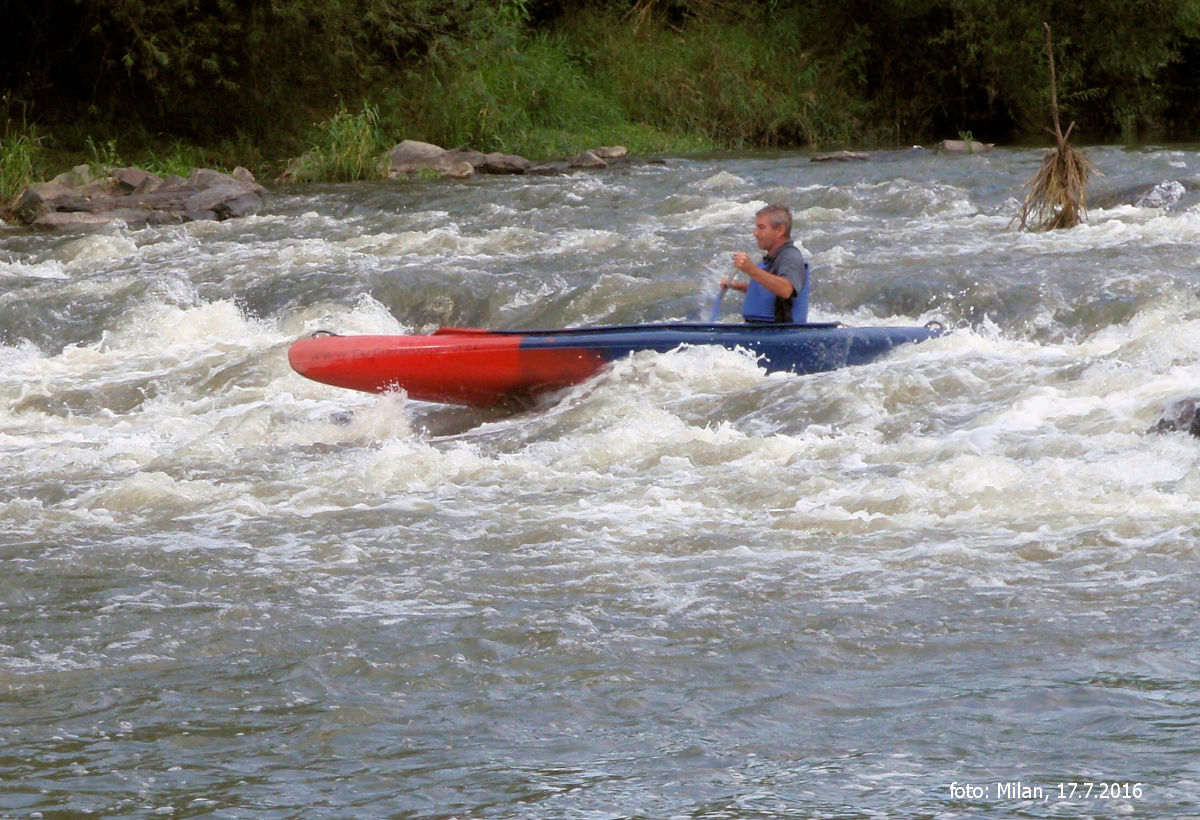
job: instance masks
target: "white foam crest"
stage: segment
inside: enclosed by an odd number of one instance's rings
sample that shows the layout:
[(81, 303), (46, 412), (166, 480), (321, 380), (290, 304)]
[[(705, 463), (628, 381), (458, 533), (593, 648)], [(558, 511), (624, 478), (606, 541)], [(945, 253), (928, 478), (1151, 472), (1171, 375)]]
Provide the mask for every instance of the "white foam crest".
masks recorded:
[(191, 306), (184, 306), (152, 302), (143, 304), (124, 316), (114, 329), (106, 335), (104, 348), (111, 351), (127, 349), (152, 356), (178, 347), (193, 348), (202, 343), (227, 343), (241, 348), (254, 341), (261, 341), (268, 336), (266, 324), (249, 320), (232, 301), (220, 300)]
[(524, 468), (506, 473), (502, 462), (484, 455), (470, 443), (456, 442), (448, 446), (436, 447), (418, 437), (400, 435), (398, 430), (392, 429), (389, 436), (323, 460), (307, 478), (305, 487), (286, 502), (305, 514), (343, 508), (355, 505), (375, 506), (395, 503), (397, 494), (454, 493), (457, 485), (471, 485), (476, 493), (525, 475)]
[(180, 480), (158, 471), (139, 471), (93, 492), (87, 493), (79, 498), (79, 503), (86, 507), (100, 507), (120, 517), (132, 513), (162, 515), (210, 504), (214, 496), (224, 493), (213, 482), (204, 480)]
[(367, 442), (388, 441), (394, 439), (408, 439), (414, 434), (408, 413), (407, 398), (403, 393), (386, 393), (375, 396), (365, 396), (356, 402), (348, 420), (335, 422), (335, 427), (341, 429), (334, 435), (311, 440), (330, 442), (360, 441)]
[(347, 335), (361, 334), (370, 335), (389, 335), (404, 332), (404, 328), (386, 306), (366, 292), (358, 295), (349, 307), (340, 302), (315, 304), (287, 316), (281, 323), (281, 331), (289, 336), (310, 334), (319, 330), (334, 331)]
[(702, 230), (721, 227), (753, 225), (755, 212), (767, 203), (759, 201), (743, 202), (730, 199), (714, 199), (703, 207), (681, 214), (670, 214), (662, 217), (660, 226), (674, 230)]
[(85, 266), (94, 262), (128, 258), (138, 254), (138, 246), (133, 240), (123, 234), (95, 233), (67, 243), (56, 251), (55, 256), (62, 260), (67, 270)]
[(856, 257), (854, 252), (841, 245), (835, 245), (821, 252), (813, 254), (809, 260), (814, 271), (822, 269), (831, 270), (853, 262)]
[(577, 229), (563, 232), (552, 240), (545, 243), (547, 253), (573, 255), (582, 254), (601, 254), (606, 251), (614, 251), (621, 256), (639, 257), (663, 251), (666, 246), (662, 239), (654, 233), (627, 233), (614, 231), (590, 229)]
[(711, 176), (697, 182), (693, 185), (698, 189), (704, 191), (723, 190), (737, 187), (746, 184), (744, 179), (727, 171), (723, 170)]
[[(1000, 526), (1007, 532), (1054, 530), (1106, 521), (1124, 522), (1133, 530), (1145, 528), (1141, 521), (1159, 521), (1165, 527), (1189, 524), (1190, 495), (1177, 489), (1197, 472), (1197, 448), (1181, 454), (1159, 444), (1143, 452), (1139, 436), (1106, 436), (1086, 457), (1080, 452), (1059, 454), (1062, 444), (1054, 434), (1032, 432), (1018, 423), (1008, 428), (1021, 434), (1007, 439), (998, 435), (985, 443), (975, 440), (965, 450), (951, 441), (916, 441), (909, 436), (898, 442), (884, 442), (870, 436), (841, 437), (831, 454), (842, 461), (832, 469), (819, 468), (796, 479), (794, 511), (785, 518), (786, 527), (817, 529), (838, 533), (908, 531), (947, 527), (967, 533)], [(904, 465), (903, 469), (875, 468), (873, 464)], [(1170, 456), (1165, 470), (1161, 458)]]
[(976, 214), (978, 210), (972, 202), (968, 191), (946, 183), (915, 182), (904, 177), (875, 183), (865, 183), (857, 187), (868, 201), (881, 196), (884, 203), (893, 203), (906, 211), (912, 211), (922, 216), (970, 216)]
[(860, 217), (843, 209), (820, 206), (813, 206), (799, 211), (794, 214), (794, 218), (798, 226), (821, 224), (832, 224), (840, 226), (859, 221)]
[(1128, 530), (1189, 525), (1190, 487), (1200, 483), (1200, 444), (1185, 436), (1147, 436), (1157, 410), (1171, 398), (1200, 395), (1200, 365), (1181, 365), (1155, 373), (1125, 363), (1110, 341), (1045, 346), (962, 332), (897, 352), (886, 364), (847, 369), (802, 383), (826, 396), (842, 395), (856, 413), (831, 426), (808, 426), (790, 465), (797, 470), (794, 509), (785, 520), (790, 528), (864, 533), (946, 526), (973, 530), (990, 525), (1023, 532), (1091, 526), (1103, 521), (1126, 522)]
[(628, 390), (630, 382), (636, 384), (639, 391), (645, 391), (659, 401), (667, 402), (681, 398), (690, 398), (707, 393), (718, 393), (749, 388), (763, 381), (764, 371), (749, 351), (714, 346), (686, 346), (664, 354), (642, 351), (620, 360), (614, 364), (609, 372), (610, 381), (621, 390)]
[[(600, 427), (574, 433), (566, 441), (544, 442), (534, 445), (529, 451), (538, 463), (550, 466), (556, 475), (574, 475), (581, 471), (603, 473), (619, 470), (654, 468), (666, 459), (688, 459), (692, 453), (702, 456), (707, 450), (724, 448), (742, 441), (745, 436), (727, 425), (699, 427), (688, 423), (673, 413), (654, 407), (643, 401), (633, 411), (620, 414), (623, 420), (614, 419)], [(675, 473), (679, 463), (668, 465), (667, 472)]]
[[(0, 260), (0, 279), (22, 279), (59, 280), (69, 278), (65, 264), (59, 259), (48, 259), (38, 262), (32, 262), (21, 260), (9, 262)], [(7, 301), (18, 298), (18, 294), (9, 293), (0, 295), (0, 300)]]
[[(310, 420), (295, 429), (313, 440), (375, 442), (347, 459), (322, 466), (318, 487), (307, 493), (303, 503), (313, 510), (336, 504), (338, 499), (354, 497), (367, 503), (398, 492), (448, 491), (452, 487), (470, 485), (476, 493), (500, 492), (517, 484), (533, 493), (548, 488), (573, 493), (591, 486), (611, 493), (621, 486), (641, 485), (647, 476), (659, 475), (675, 483), (692, 468), (753, 469), (768, 463), (778, 465), (793, 457), (803, 444), (785, 435), (756, 440), (726, 424), (698, 425), (659, 405), (673, 396), (694, 398), (704, 388), (729, 390), (731, 374), (746, 385), (761, 381), (762, 372), (747, 359), (727, 352), (722, 375), (711, 372), (712, 351), (699, 349), (656, 357), (670, 362), (662, 368), (671, 372), (648, 375), (656, 368), (649, 355), (638, 365), (629, 365), (613, 386), (590, 385), (526, 423), (561, 431), (555, 435), (530, 442), (515, 452), (488, 454), (466, 438), (431, 442), (413, 436), (406, 423), (403, 397), (379, 397), (377, 406), (356, 408), (351, 423), (339, 426), (320, 420), (322, 409), (314, 404), (309, 409)], [(483, 442), (518, 422), (487, 424), (476, 432)], [(685, 370), (698, 369), (700, 387), (687, 388)], [(619, 380), (644, 378), (635, 392)]]
[(26, 368), (34, 366), (44, 358), (44, 354), (30, 340), (24, 339), (14, 345), (0, 345), (0, 382), (3, 378), (3, 375), (12, 371), (21, 372)]
[(1177, 244), (1194, 246), (1200, 242), (1200, 211), (1188, 211), (1177, 213), (1125, 205), (1109, 209), (1089, 212), (1088, 221), (1068, 230), (1040, 232), (1017, 232), (1001, 234), (999, 238), (1010, 238), (1016, 248), (1051, 252), (1075, 252), (1115, 248), (1133, 244), (1142, 247)]
[(423, 231), (409, 231), (396, 234), (366, 234), (341, 241), (334, 245), (352, 252), (388, 257), (403, 257), (415, 254), (424, 256), (441, 257), (448, 255), (472, 257), (480, 256), (489, 257), (530, 252), (544, 243), (545, 237), (530, 229), (521, 227), (508, 227), (484, 232), (478, 235), (464, 235), (459, 225), (452, 224)]

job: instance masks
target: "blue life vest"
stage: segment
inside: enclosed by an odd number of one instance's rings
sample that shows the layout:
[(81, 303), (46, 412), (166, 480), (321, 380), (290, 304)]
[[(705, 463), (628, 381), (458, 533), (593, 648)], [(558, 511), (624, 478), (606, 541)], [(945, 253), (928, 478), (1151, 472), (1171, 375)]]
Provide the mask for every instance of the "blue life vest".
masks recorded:
[[(804, 261), (804, 287), (788, 300), (776, 296), (755, 280), (750, 280), (743, 305), (743, 317), (747, 322), (762, 323), (788, 322), (802, 324), (807, 322), (811, 278), (809, 274), (809, 263)], [(765, 264), (760, 262), (759, 267), (766, 270)]]

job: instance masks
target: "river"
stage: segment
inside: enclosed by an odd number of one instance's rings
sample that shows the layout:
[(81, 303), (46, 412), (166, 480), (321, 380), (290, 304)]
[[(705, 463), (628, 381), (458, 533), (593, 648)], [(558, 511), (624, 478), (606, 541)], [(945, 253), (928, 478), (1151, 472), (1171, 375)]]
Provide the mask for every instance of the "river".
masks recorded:
[[(0, 760), (0, 817), (409, 818), (1188, 817), (1200, 800), (1200, 439), (1150, 430), (1175, 402), (1200, 397), (1200, 148), (1097, 146), (1088, 223), (1053, 235), (1016, 232), (1011, 224), (1041, 151), (1007, 149), (970, 157), (882, 151), (866, 162), (814, 163), (804, 152), (675, 156), (560, 177), (388, 182), (274, 189), (262, 214), (240, 220), (60, 237), (0, 229)], [(734, 250), (751, 251), (755, 209), (776, 200), (795, 209), (797, 241), (814, 266), (813, 319), (865, 325), (941, 322), (954, 332), (868, 365), (812, 376), (765, 374), (747, 354), (707, 347), (635, 356), (529, 410), (472, 410), (346, 391), (303, 380), (287, 367), (287, 344), (312, 332), (407, 333), (454, 325), (525, 329), (707, 317)], [(725, 321), (738, 321), (734, 295), (724, 300)]]

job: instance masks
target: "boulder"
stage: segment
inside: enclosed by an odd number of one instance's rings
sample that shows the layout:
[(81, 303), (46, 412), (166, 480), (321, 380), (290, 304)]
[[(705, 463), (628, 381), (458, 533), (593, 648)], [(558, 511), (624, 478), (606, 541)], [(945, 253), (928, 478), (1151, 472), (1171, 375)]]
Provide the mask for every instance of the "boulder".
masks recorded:
[(240, 185), (226, 182), (217, 182), (208, 187), (204, 187), (186, 197), (183, 210), (189, 214), (199, 214), (210, 213), (214, 216), (192, 216), (193, 220), (205, 218), (220, 220), (243, 217), (255, 212), (261, 204), (261, 197)]
[(88, 166), (81, 166), (48, 182), (32, 184), (19, 197), (15, 211), (21, 222), (41, 230), (60, 231), (92, 229), (119, 220), (131, 227), (197, 220), (221, 220), (245, 216), (256, 212), (262, 207), (266, 191), (247, 169), (238, 167), (231, 175), (210, 169), (196, 169), (186, 180), (174, 175), (164, 179), (138, 168), (113, 169), (108, 176), (94, 178)]
[(389, 151), (385, 161), (386, 175), (392, 177), (430, 171), (449, 176), (460, 177), (464, 175), (469, 176), (474, 173), (475, 167), (473, 163), (467, 162), (471, 167), (471, 173), (465, 173), (464, 160), (439, 146), (414, 140), (404, 140)]
[(530, 161), (521, 156), (497, 152), (485, 153), (469, 149), (447, 150), (432, 144), (411, 140), (404, 140), (389, 151), (384, 163), (387, 176), (392, 177), (422, 172), (432, 172), (455, 178), (466, 178), (476, 173), (499, 174), (522, 174), (533, 167)]
[(405, 140), (392, 148), (388, 155), (391, 162), (391, 167), (397, 170), (407, 170), (411, 165), (414, 169), (426, 166), (441, 159), (447, 153), (445, 148), (428, 143), (412, 140)]
[(475, 169), (481, 172), (492, 174), (524, 174), (533, 164), (526, 158), (516, 155), (493, 152), (486, 154), (484, 163)]
[(586, 169), (599, 169), (608, 167), (608, 163), (597, 155), (593, 150), (585, 151), (571, 159), (570, 164), (571, 168)]
[(27, 187), (18, 198), (15, 207), (15, 212), (18, 219), (28, 224), (42, 214), (59, 210), (70, 210), (69, 206), (79, 198), (74, 189), (66, 186), (60, 181), (61, 175), (50, 181), (33, 184)]

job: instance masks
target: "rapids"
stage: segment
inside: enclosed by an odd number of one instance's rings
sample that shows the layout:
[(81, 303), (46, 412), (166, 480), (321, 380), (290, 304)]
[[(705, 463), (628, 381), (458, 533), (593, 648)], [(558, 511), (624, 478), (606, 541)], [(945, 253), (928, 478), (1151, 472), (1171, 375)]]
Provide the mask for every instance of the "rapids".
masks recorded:
[[(1200, 149), (1090, 148), (1098, 170), (1087, 224), (1051, 235), (1015, 232), (1011, 223), (1041, 151), (1005, 150), (970, 157), (882, 151), (865, 163), (814, 163), (802, 152), (673, 157), (562, 177), (393, 182), (275, 189), (263, 214), (237, 221), (54, 237), (0, 228), (0, 669), (0, 817), (654, 818), (1191, 816), (1200, 797), (1200, 440), (1148, 431), (1175, 401), (1200, 397)], [(345, 391), (301, 379), (286, 365), (287, 344), (320, 328), (343, 333), (423, 333), (442, 325), (535, 328), (707, 318), (734, 250), (751, 251), (754, 210), (776, 200), (794, 208), (796, 241), (814, 266), (812, 320), (868, 324), (944, 323), (954, 333), (861, 367), (810, 376), (764, 374), (748, 355), (707, 347), (636, 356), (528, 411), (476, 411)], [(722, 307), (737, 322), (735, 294)]]

